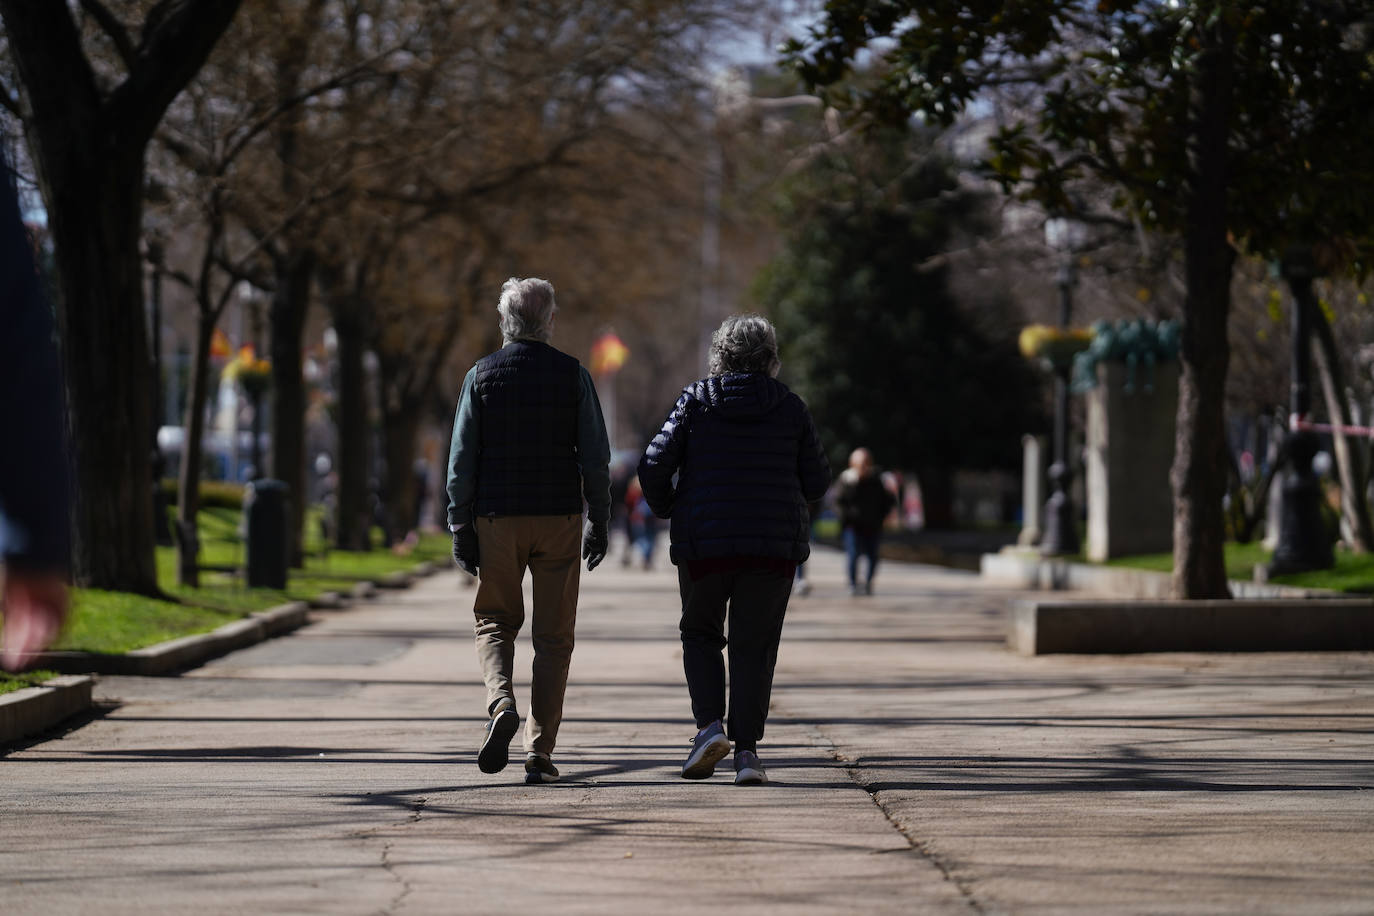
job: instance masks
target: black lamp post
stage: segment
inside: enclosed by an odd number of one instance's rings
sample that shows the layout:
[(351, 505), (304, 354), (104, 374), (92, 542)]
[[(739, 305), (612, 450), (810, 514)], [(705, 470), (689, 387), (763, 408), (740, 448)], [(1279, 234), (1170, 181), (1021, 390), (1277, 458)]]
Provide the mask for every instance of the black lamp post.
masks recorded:
[(156, 543), (168, 547), (173, 541), (167, 513), (167, 501), (162, 489), (161, 480), (165, 469), (165, 465), (158, 439), (164, 416), (161, 355), (162, 350), (161, 335), (162, 319), (161, 315), (162, 279), (165, 251), (161, 237), (151, 232), (146, 239), (146, 258), (151, 268), (150, 287), (150, 346), (152, 361), (152, 452), (154, 528)]
[[(1069, 381), (1071, 365), (1068, 360), (1059, 360), (1054, 367), (1055, 373), (1054, 460), (1048, 470), (1052, 491), (1045, 508), (1045, 533), (1040, 545), (1040, 553), (1050, 556), (1078, 554), (1080, 548), (1075, 511), (1070, 494), (1073, 475), (1069, 444)], [(1086, 244), (1088, 227), (1080, 221), (1057, 216), (1046, 221), (1045, 235), (1048, 245), (1062, 253), (1056, 279), (1060, 298), (1059, 327), (1067, 330), (1072, 320), (1073, 292), (1077, 281), (1076, 254)]]
[(1290, 429), (1287, 445), (1288, 465), (1282, 476), (1278, 540), (1268, 571), (1272, 575), (1331, 568), (1334, 564), (1333, 550), (1321, 516), (1321, 487), (1312, 469), (1312, 461), (1320, 446), (1315, 432), (1301, 428), (1310, 411), (1310, 317), (1317, 306), (1311, 285), (1317, 273), (1309, 250), (1290, 251), (1280, 268), (1292, 295), (1292, 380), (1290, 392)]

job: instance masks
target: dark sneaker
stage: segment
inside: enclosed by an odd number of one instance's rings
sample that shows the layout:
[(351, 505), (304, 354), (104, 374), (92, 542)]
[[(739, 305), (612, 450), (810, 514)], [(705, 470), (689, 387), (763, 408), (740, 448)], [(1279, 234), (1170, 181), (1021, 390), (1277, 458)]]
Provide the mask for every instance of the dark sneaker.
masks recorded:
[(559, 780), (559, 773), (557, 769), (552, 763), (549, 757), (534, 753), (529, 753), (526, 759), (525, 766), (526, 776), (524, 781), (528, 784), (535, 784), (555, 782)]
[(478, 767), (484, 773), (498, 773), (507, 766), (509, 758), (509, 745), (519, 725), (519, 718), (513, 703), (509, 699), (500, 701), (487, 724), (483, 742), (478, 755)]
[(730, 753), (730, 744), (720, 720), (716, 720), (700, 730), (694, 739), (692, 750), (682, 768), (682, 777), (686, 779), (706, 779), (713, 775), (716, 764)]
[(768, 782), (767, 774), (755, 752), (747, 750), (736, 751), (734, 759), (735, 777), (735, 785), (760, 785)]

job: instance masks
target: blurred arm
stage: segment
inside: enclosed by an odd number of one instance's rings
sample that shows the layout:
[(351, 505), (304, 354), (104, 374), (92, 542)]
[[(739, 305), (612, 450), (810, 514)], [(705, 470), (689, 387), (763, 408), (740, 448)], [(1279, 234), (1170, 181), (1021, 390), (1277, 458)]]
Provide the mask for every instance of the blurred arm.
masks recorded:
[(585, 368), (581, 368), (578, 416), (578, 452), (582, 475), (584, 496), (588, 506), (588, 521), (603, 525), (608, 522), (610, 509), (610, 446), (600, 403), (591, 377)]
[(450, 530), (471, 522), (472, 503), (475, 498), (477, 461), (480, 448), (480, 432), (474, 400), (475, 366), (465, 377), (457, 406), (450, 448), (446, 488), (449, 497), (448, 520)]

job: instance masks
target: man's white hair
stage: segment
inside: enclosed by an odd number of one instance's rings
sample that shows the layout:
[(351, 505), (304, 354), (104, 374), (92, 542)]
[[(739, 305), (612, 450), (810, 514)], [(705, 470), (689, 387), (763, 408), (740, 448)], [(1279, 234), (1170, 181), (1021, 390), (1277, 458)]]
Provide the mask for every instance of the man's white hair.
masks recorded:
[(498, 307), (500, 317), (499, 326), (506, 343), (521, 340), (533, 340), (547, 343), (551, 340), (553, 317), (557, 311), (554, 288), (548, 281), (538, 278), (510, 278), (503, 285)]

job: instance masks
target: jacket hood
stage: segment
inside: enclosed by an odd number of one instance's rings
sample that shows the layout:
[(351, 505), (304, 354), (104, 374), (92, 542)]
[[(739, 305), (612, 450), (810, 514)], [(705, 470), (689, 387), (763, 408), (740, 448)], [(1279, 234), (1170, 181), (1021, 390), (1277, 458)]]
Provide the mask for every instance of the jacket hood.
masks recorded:
[(783, 384), (761, 372), (741, 374), (729, 374), (705, 378), (694, 383), (686, 389), (690, 395), (703, 404), (706, 409), (732, 419), (746, 419), (765, 415), (778, 407), (790, 393), (789, 389)]

